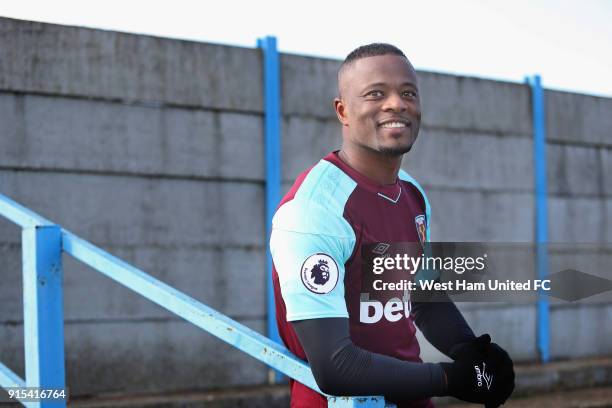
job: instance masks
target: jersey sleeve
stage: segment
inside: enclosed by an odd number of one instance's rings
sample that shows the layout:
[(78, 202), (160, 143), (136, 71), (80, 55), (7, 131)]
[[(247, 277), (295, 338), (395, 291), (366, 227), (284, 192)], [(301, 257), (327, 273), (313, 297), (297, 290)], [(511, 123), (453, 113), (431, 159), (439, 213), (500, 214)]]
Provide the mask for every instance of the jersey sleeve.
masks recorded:
[(273, 220), (273, 226), (270, 242), (270, 247), (275, 268), (279, 278), (281, 293), (286, 306), (288, 321), (334, 317), (348, 317), (344, 294), (345, 263), (352, 254), (355, 243), (355, 234), (347, 221), (318, 205), (311, 205), (292, 201), (283, 205), (277, 212)]

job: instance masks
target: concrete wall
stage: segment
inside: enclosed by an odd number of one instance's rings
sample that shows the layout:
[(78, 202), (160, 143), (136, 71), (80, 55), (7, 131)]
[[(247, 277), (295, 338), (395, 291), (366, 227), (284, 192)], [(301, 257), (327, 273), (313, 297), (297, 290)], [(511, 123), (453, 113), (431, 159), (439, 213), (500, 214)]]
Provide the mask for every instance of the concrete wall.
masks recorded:
[[(0, 18), (0, 191), (85, 238), (260, 332), (265, 332), (263, 99), (261, 57), (257, 50), (29, 22)], [(427, 188), (433, 208), (433, 239), (441, 241), (532, 241), (534, 237), (531, 119), (528, 87), (516, 84), (419, 72), (424, 115), (419, 141), (403, 165)], [(65, 297), (68, 383), (75, 394), (115, 391), (179, 390), (265, 383), (267, 368), (65, 256)], [(610, 136), (612, 100), (557, 92), (546, 92), (549, 139), (551, 238), (562, 242), (612, 242), (612, 140)], [(283, 185), (286, 190), (296, 175), (341, 144), (338, 124), (331, 107), (338, 61), (282, 54)], [(0, 340), (0, 359), (23, 376), (20, 234), (18, 227), (0, 219)], [(553, 353), (555, 357), (612, 354), (611, 331), (612, 301), (600, 298), (581, 307), (562, 305), (553, 307)], [(495, 308), (481, 305), (461, 305), (476, 331), (488, 331), (520, 361), (535, 358), (535, 311), (532, 306)], [(437, 359), (435, 352), (424, 345), (424, 358)], [(578, 328), (582, 336), (578, 345), (570, 341)]]

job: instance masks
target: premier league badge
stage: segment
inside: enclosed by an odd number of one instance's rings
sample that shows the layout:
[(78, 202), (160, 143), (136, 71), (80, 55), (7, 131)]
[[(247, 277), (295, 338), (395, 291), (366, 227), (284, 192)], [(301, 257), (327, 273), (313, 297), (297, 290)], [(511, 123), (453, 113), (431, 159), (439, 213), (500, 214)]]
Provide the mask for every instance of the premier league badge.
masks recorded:
[(339, 273), (336, 263), (332, 257), (323, 253), (317, 253), (307, 258), (303, 264), (301, 270), (301, 275), (302, 281), (305, 287), (312, 292), (318, 294), (323, 294), (328, 293), (334, 289), (338, 281)]

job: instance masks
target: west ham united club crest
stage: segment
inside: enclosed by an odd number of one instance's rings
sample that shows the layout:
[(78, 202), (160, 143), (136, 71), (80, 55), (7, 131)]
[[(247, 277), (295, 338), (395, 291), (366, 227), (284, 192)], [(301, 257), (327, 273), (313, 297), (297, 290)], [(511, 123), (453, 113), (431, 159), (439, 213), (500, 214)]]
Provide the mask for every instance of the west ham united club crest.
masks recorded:
[(305, 287), (312, 292), (319, 294), (329, 293), (336, 285), (338, 281), (338, 268), (336, 263), (331, 256), (322, 253), (318, 253), (307, 258), (303, 264), (301, 270), (301, 278)]
[(420, 242), (422, 245), (427, 241), (426, 228), (426, 219), (424, 215), (419, 215), (415, 217), (415, 224), (417, 232)]

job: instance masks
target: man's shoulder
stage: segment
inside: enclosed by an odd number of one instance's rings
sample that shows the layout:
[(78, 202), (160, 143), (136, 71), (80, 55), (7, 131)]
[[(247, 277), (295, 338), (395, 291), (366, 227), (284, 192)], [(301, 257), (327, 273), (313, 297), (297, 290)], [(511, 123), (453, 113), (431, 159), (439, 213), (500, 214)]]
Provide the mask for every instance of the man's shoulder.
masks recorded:
[(402, 169), (400, 169), (398, 174), (398, 178), (403, 181), (412, 184), (424, 197), (425, 193), (423, 188), (422, 187), (409, 173)]
[(424, 189), (412, 176), (402, 169), (401, 168), (398, 174), (398, 178), (402, 181), (412, 186), (414, 191), (419, 195), (422, 202), (425, 208), (429, 211), (429, 202), (426, 194)]
[(318, 233), (339, 236), (353, 235), (352, 229), (343, 217), (344, 209), (349, 197), (357, 185), (348, 175), (329, 161), (323, 159), (314, 166), (300, 175), (281, 203), (273, 219), (273, 228), (309, 233)]

